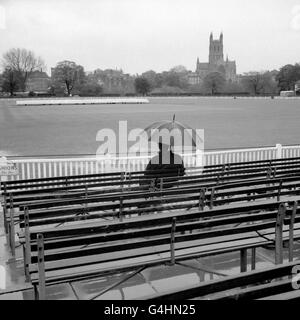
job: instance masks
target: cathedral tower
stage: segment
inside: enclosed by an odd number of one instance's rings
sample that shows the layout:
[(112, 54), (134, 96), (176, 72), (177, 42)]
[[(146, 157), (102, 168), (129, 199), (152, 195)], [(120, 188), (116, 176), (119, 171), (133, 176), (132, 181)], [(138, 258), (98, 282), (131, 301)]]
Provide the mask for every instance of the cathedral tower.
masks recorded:
[(189, 83), (193, 85), (197, 85), (201, 84), (207, 75), (214, 72), (218, 72), (222, 74), (227, 81), (235, 82), (237, 80), (236, 61), (230, 61), (227, 54), (226, 60), (224, 60), (223, 39), (223, 33), (221, 33), (219, 39), (214, 40), (213, 33), (211, 33), (209, 43), (209, 62), (201, 62), (197, 57), (196, 68), (195, 72), (190, 74), (189, 79)]
[(217, 65), (224, 62), (223, 45), (223, 33), (220, 34), (220, 38), (218, 40), (214, 40), (213, 38), (213, 34), (211, 32), (210, 37), (209, 56), (209, 63), (213, 65)]

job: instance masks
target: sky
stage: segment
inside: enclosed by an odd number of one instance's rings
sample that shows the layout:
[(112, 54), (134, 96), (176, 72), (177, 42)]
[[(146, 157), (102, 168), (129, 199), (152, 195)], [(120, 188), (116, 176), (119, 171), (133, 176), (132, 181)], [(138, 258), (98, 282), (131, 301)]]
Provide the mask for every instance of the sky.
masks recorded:
[(141, 73), (148, 70), (163, 71), (181, 64), (194, 71), (197, 57), (203, 62), (208, 62), (208, 48), (210, 31), (216, 39), (222, 30), (224, 34), (224, 53), (229, 55), (229, 59), (236, 60), (238, 73), (276, 69), (286, 64), (300, 62), (300, 0), (213, 0), (209, 1), (197, 0), (0, 0), (0, 56), (9, 49), (15, 47), (30, 49), (43, 58), (48, 70), (61, 60), (71, 60), (84, 66), (85, 70), (90, 71), (96, 69), (117, 68), (132, 74)]

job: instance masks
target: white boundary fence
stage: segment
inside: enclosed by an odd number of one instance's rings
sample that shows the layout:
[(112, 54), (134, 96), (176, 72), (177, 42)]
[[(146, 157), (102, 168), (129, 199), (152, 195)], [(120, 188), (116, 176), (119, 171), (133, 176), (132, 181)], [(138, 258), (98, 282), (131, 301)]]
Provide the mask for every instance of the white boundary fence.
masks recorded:
[[(99, 158), (87, 156), (85, 157), (77, 157), (69, 158), (65, 157), (49, 158), (30, 158), (18, 159), (9, 157), (8, 160), (16, 164), (20, 175), (8, 177), (8, 180), (44, 178), (48, 177), (72, 175), (81, 175), (117, 171), (143, 171), (151, 158), (150, 156), (137, 157)], [(184, 155), (183, 158), (186, 168), (191, 168), (196, 166), (207, 165), (263, 160), (268, 160), (282, 158), (300, 157), (300, 146), (282, 146), (278, 144), (274, 147), (255, 148), (215, 151), (205, 151), (203, 159), (201, 155), (189, 154)], [(198, 157), (201, 157), (200, 162)]]

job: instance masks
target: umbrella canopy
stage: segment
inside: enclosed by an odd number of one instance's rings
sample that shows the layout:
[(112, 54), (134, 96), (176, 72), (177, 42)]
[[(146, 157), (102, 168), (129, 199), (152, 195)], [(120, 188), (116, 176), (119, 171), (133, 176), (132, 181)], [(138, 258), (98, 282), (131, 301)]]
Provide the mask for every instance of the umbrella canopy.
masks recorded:
[(164, 144), (170, 145), (176, 149), (180, 148), (184, 151), (185, 150), (195, 150), (203, 145), (203, 140), (199, 136), (196, 131), (196, 130), (175, 120), (175, 114), (172, 121), (165, 120), (153, 123), (144, 129), (150, 142), (158, 144), (160, 142)]

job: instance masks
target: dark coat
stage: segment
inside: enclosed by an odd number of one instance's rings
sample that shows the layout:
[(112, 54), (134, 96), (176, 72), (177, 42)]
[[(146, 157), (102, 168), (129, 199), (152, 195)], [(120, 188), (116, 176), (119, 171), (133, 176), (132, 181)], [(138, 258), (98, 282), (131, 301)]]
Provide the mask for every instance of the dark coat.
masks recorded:
[[(164, 154), (160, 153), (151, 159), (146, 168), (144, 176), (145, 179), (154, 179), (154, 188), (160, 188), (160, 184), (161, 178), (174, 177), (174, 178), (165, 179), (168, 185), (163, 187), (165, 188), (168, 187), (169, 188), (174, 186), (178, 180), (177, 177), (185, 175), (185, 170), (182, 158), (177, 154), (175, 154), (171, 151), (169, 151), (168, 154)], [(142, 185), (149, 185), (150, 187), (150, 182), (143, 182)]]

